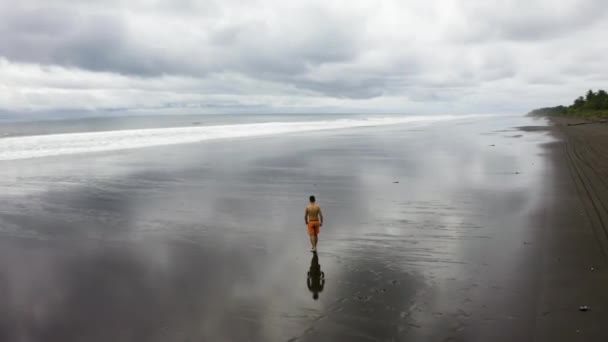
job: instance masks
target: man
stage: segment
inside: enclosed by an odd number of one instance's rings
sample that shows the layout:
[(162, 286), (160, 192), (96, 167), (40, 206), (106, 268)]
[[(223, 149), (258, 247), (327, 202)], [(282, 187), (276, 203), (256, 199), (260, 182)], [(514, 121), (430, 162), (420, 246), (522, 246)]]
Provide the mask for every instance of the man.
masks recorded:
[(323, 223), (323, 215), (320, 207), (316, 204), (316, 200), (314, 196), (310, 196), (309, 199), (310, 203), (308, 205), (305, 210), (305, 222), (308, 227), (308, 235), (309, 233), (312, 249), (311, 247), (311, 252), (316, 252), (316, 248), (318, 239), (319, 230)]

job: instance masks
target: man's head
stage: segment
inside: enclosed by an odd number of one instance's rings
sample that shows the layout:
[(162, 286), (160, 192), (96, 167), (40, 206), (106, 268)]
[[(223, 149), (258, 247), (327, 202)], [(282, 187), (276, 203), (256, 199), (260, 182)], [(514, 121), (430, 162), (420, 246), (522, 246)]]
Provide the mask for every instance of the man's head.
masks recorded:
[(309, 198), (309, 200), (311, 203), (315, 203), (316, 199), (314, 198), (316, 197), (311, 195)]

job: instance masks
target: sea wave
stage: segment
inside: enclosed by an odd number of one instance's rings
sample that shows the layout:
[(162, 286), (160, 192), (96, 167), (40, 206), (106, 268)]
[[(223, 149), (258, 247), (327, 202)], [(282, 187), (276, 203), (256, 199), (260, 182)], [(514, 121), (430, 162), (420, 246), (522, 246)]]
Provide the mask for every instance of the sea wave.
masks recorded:
[(12, 137), (0, 138), (0, 161), (34, 158), (53, 156), (140, 148), (158, 146), (201, 142), (211, 140), (274, 135), (292, 133), (362, 127), (383, 126), (401, 124), (429, 124), (442, 121), (469, 118), (473, 116), (444, 115), (438, 116), (371, 117), (364, 119), (346, 119), (311, 121), (295, 122), (275, 122), (205, 126), (161, 128), (108, 131)]

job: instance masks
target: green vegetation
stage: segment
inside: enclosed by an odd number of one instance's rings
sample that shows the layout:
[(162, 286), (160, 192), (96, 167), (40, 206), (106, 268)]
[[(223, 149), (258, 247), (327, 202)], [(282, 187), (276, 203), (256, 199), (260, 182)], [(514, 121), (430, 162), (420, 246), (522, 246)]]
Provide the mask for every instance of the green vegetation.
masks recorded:
[(561, 115), (570, 116), (593, 117), (608, 117), (608, 94), (605, 90), (600, 90), (596, 92), (589, 90), (585, 96), (586, 97), (581, 96), (576, 99), (572, 105), (568, 106), (562, 106), (542, 108), (531, 111), (528, 115), (535, 116), (546, 116)]
[(558, 115), (562, 114), (566, 111), (567, 107), (563, 106), (559, 105), (561, 106), (553, 107), (548, 107), (544, 108), (536, 109), (530, 112), (529, 115), (534, 116)]

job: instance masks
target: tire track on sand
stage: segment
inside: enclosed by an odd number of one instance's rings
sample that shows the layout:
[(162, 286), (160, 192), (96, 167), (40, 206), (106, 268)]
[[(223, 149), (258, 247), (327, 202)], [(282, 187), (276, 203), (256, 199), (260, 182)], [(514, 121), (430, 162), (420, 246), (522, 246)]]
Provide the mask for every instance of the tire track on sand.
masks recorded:
[(608, 259), (608, 211), (594, 187), (594, 182), (592, 182), (589, 176), (583, 169), (584, 163), (576, 152), (576, 148), (571, 138), (566, 138), (563, 143), (565, 153), (571, 176), (574, 182), (578, 194), (586, 214), (590, 221), (594, 235), (601, 248), (604, 259)]

